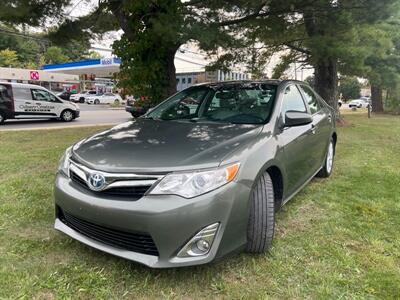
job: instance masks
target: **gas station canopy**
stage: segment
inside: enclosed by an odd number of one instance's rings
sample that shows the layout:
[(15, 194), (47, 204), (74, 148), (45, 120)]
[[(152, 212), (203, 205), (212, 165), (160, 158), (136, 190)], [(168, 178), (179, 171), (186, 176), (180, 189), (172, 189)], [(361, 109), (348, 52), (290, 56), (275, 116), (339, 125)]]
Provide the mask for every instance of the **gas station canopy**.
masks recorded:
[[(96, 78), (113, 78), (114, 73), (118, 73), (120, 68), (121, 59), (116, 57), (108, 57), (110, 58), (84, 60), (80, 61), (57, 64), (44, 65), (42, 69), (49, 72), (58, 73), (78, 75), (87, 75), (94, 74)], [(207, 64), (206, 60), (197, 58), (184, 56), (180, 53), (178, 53), (175, 58), (175, 64), (177, 73), (204, 72)]]
[(75, 62), (71, 62), (59, 64), (54, 64), (44, 65), (42, 68), (43, 70), (55, 73), (71, 74), (76, 75), (94, 74), (97, 77), (112, 78), (114, 73), (118, 73), (121, 61), (118, 57), (112, 57), (111, 58), (97, 59), (84, 60)]

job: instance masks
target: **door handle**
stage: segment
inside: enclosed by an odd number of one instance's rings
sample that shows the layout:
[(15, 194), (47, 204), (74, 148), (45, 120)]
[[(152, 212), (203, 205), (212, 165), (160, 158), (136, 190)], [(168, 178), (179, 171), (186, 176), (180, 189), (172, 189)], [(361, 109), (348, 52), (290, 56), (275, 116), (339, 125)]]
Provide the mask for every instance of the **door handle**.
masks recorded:
[(25, 104), (32, 104), (32, 102), (30, 102), (26, 101)]
[(41, 103), (39, 102), (34, 103), (37, 105), (41, 105)]

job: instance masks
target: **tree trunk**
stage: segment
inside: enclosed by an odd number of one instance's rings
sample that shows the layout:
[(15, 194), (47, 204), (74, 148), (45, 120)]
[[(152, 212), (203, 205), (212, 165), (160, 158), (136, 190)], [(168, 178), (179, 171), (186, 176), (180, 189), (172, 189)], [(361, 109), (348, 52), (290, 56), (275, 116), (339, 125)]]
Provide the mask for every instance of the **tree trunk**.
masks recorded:
[(337, 59), (329, 58), (325, 59), (320, 59), (314, 64), (315, 72), (315, 88), (317, 93), (331, 106), (335, 109), (337, 109), (338, 101), (338, 86)]
[(371, 87), (371, 92), (372, 108), (374, 113), (380, 113), (384, 112), (383, 105), (383, 100), (382, 89), (380, 86), (372, 84)]
[(168, 97), (176, 93), (177, 92), (176, 73), (176, 69), (174, 64), (175, 54), (179, 47), (175, 46), (167, 51), (166, 56), (166, 73), (167, 77), (166, 96)]

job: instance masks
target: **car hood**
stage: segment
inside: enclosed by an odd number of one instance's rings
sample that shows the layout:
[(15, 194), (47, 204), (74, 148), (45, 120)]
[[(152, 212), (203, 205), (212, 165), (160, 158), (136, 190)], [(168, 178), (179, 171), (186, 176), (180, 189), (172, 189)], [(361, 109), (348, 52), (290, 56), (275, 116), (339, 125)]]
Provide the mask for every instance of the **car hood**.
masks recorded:
[(73, 159), (93, 169), (111, 172), (164, 172), (202, 168), (217, 167), (228, 154), (248, 143), (260, 133), (263, 125), (243, 125), (216, 123), (195, 123), (183, 121), (165, 121), (145, 119), (138, 119), (132, 122), (124, 123), (104, 132), (99, 133), (76, 144), (73, 148)]

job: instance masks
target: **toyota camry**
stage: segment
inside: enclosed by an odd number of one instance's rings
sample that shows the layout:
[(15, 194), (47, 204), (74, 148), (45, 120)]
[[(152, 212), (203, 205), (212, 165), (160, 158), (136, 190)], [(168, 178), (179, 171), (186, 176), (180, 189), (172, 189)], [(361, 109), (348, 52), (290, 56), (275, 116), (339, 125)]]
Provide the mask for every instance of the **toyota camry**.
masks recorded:
[(157, 268), (162, 268), (205, 264), (231, 253), (243, 250), (253, 253), (261, 253), (269, 249), (273, 241), (276, 212), (314, 177), (328, 177), (332, 174), (337, 136), (335, 126), (335, 111), (306, 83), (295, 81), (237, 81), (195, 85), (174, 95), (143, 116), (87, 138), (68, 148), (61, 160), (55, 183), (56, 229), (85, 244), (111, 254)]

